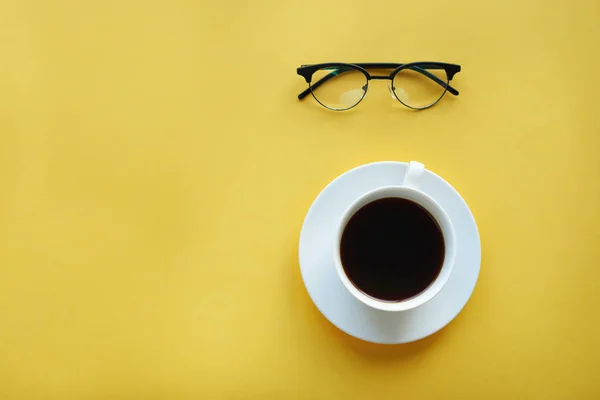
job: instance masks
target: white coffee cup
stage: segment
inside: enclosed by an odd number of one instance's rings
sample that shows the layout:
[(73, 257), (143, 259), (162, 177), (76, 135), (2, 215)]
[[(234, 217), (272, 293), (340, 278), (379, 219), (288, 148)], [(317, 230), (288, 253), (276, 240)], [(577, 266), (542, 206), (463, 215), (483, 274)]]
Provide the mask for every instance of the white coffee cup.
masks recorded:
[[(456, 252), (456, 243), (454, 227), (446, 211), (430, 196), (419, 190), (421, 178), (425, 171), (424, 165), (415, 161), (411, 161), (405, 174), (402, 185), (380, 187), (365, 194), (354, 201), (343, 214), (338, 226), (335, 239), (334, 258), (338, 275), (346, 289), (358, 300), (372, 308), (385, 311), (403, 311), (415, 308), (427, 302), (437, 295), (447, 282), (453, 269)], [(345, 273), (342, 263), (340, 249), (341, 239), (347, 224), (353, 215), (363, 207), (376, 200), (390, 197), (407, 199), (416, 203), (427, 210), (439, 225), (444, 239), (445, 247), (444, 260), (439, 275), (426, 289), (417, 295), (408, 299), (396, 302), (386, 300), (382, 300), (369, 296), (354, 285)]]

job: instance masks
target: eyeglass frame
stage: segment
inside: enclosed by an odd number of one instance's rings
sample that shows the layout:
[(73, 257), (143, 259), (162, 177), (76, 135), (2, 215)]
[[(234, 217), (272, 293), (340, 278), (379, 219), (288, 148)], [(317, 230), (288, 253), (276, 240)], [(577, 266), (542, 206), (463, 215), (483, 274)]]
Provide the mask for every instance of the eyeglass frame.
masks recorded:
[[(407, 107), (414, 110), (421, 110), (430, 108), (439, 102), (444, 96), (447, 91), (456, 96), (460, 95), (458, 91), (449, 84), (453, 78), (455, 74), (461, 71), (461, 66), (456, 64), (437, 62), (386, 63), (352, 63), (331, 62), (327, 63), (301, 65), (297, 70), (297, 74), (304, 77), (309, 87), (298, 95), (298, 99), (302, 100), (310, 93), (319, 104), (328, 109), (335, 111), (347, 111), (357, 106), (366, 96), (370, 80), (391, 80), (394, 97), (402, 104)], [(332, 108), (322, 103), (312, 91), (317, 88), (330, 79), (341, 73), (356, 70), (363, 73), (367, 80), (362, 97), (355, 104), (350, 107), (342, 109)], [(424, 107), (415, 107), (402, 102), (396, 93), (393, 85), (393, 81), (397, 74), (404, 69), (410, 69), (420, 73), (426, 76), (434, 81), (444, 88), (444, 91), (436, 101)], [(324, 68), (333, 67), (343, 67), (344, 65), (350, 69), (341, 72), (336, 71), (326, 75), (311, 85), (312, 76), (317, 71)], [(421, 67), (425, 67), (428, 69), (444, 69), (447, 75), (448, 82), (445, 82)], [(369, 73), (366, 69), (394, 69), (389, 75), (376, 76)]]

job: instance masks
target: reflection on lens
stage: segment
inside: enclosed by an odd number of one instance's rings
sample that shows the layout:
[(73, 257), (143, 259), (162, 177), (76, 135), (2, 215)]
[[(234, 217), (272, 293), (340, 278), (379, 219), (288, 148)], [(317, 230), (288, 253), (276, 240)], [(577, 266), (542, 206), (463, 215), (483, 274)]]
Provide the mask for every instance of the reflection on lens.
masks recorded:
[(419, 109), (426, 108), (436, 103), (444, 94), (447, 88), (448, 80), (445, 70), (441, 69), (432, 69), (416, 66), (401, 69), (395, 76), (393, 80), (393, 90), (398, 100), (408, 107)]
[(334, 110), (345, 110), (351, 108), (360, 102), (365, 95), (368, 82), (366, 77), (361, 71), (348, 66), (337, 66), (335, 67), (326, 67), (315, 72), (312, 77), (310, 85), (311, 91), (316, 100), (324, 106)]

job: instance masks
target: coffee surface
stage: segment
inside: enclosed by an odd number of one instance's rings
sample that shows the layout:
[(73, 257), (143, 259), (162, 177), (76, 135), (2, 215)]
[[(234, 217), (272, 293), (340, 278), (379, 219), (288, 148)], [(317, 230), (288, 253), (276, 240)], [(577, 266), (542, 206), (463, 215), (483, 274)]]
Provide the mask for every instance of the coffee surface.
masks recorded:
[(444, 261), (445, 245), (442, 231), (435, 219), (425, 208), (410, 200), (399, 198), (383, 198), (372, 202), (364, 206), (353, 215), (347, 224), (342, 235), (340, 249), (341, 261), (346, 274), (352, 283), (360, 290), (371, 297), (386, 301), (396, 302), (408, 299), (422, 293), (438, 276)]

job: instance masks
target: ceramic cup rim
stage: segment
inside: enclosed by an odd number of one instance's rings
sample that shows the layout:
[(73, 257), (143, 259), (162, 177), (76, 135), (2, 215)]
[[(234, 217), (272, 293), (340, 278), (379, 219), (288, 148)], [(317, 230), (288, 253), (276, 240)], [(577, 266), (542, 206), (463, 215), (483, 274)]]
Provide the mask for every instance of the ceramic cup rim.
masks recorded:
[[(401, 185), (379, 187), (366, 193), (356, 199), (344, 212), (338, 224), (335, 238), (334, 255), (337, 274), (346, 289), (357, 299), (371, 308), (384, 311), (406, 311), (420, 306), (431, 300), (440, 292), (447, 282), (452, 272), (456, 255), (456, 237), (454, 227), (446, 211), (430, 196), (415, 188)], [(413, 297), (397, 302), (386, 301), (367, 295), (352, 283), (345, 273), (341, 259), (340, 248), (342, 235), (351, 217), (364, 206), (376, 200), (389, 197), (407, 199), (416, 203), (427, 210), (434, 218), (440, 227), (445, 243), (445, 249), (444, 260), (439, 275), (425, 290)]]

